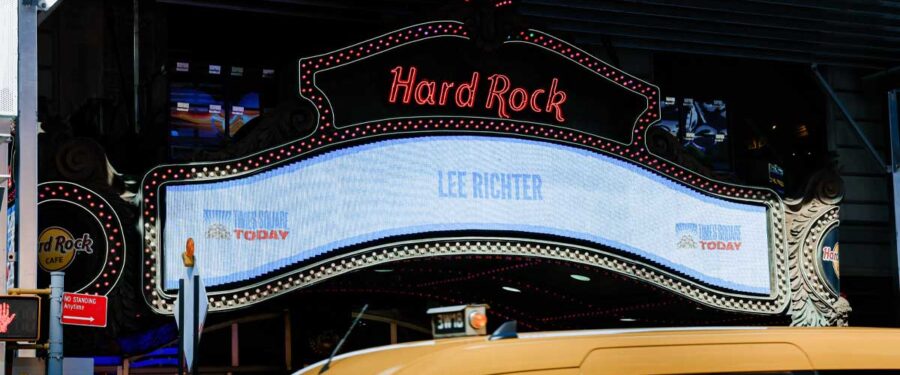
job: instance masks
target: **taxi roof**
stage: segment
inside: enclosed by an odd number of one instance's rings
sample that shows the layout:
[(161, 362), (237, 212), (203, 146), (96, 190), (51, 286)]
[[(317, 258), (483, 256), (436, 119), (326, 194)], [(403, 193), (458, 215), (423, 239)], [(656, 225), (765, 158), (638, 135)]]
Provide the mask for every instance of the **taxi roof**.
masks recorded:
[[(480, 374), (519, 373), (529, 371), (550, 371), (554, 374), (607, 374), (698, 373), (748, 371), (773, 371), (841, 369), (900, 369), (900, 329), (831, 327), (819, 328), (787, 327), (704, 327), (700, 328), (673, 328), (615, 329), (521, 333), (517, 339), (489, 341), (485, 336), (432, 340), (372, 348), (336, 356), (326, 374), (337, 375), (352, 374)], [(295, 374), (317, 374), (324, 360), (300, 371)]]

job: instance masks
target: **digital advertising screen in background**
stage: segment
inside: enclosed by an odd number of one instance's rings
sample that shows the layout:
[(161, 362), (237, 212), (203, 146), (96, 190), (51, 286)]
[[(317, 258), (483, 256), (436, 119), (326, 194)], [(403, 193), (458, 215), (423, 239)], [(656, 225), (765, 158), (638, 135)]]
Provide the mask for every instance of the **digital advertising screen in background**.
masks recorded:
[(390, 140), (342, 149), (244, 179), (202, 184), (166, 186), (165, 288), (176, 288), (182, 272), (180, 255), (185, 237), (194, 237), (198, 249), (215, 256), (205, 256), (199, 267), (207, 286), (245, 281), (338, 249), (390, 237), (432, 232), (490, 230), (550, 235), (590, 242), (646, 259), (710, 285), (742, 292), (766, 294), (770, 291), (769, 262), (766, 207), (710, 198), (635, 166), (602, 155), (562, 145), (500, 137), (446, 136)]
[[(299, 60), (299, 96), (315, 108), (318, 122), (309, 135), (260, 152), (219, 162), (157, 166), (144, 177), (142, 195), (144, 242), (144, 295), (151, 307), (168, 314), (183, 268), (180, 256), (188, 237), (195, 240), (199, 272), (210, 292), (211, 311), (234, 309), (353, 270), (408, 244), (423, 246), (390, 259), (443, 255), (437, 243), (504, 240), (503, 254), (563, 258), (567, 246), (587, 252), (572, 259), (652, 283), (705, 304), (731, 309), (775, 314), (786, 304), (789, 282), (786, 270), (784, 208), (774, 191), (717, 181), (656, 156), (644, 143), (647, 130), (661, 121), (676, 132), (684, 125), (667, 118), (691, 108), (663, 106), (658, 88), (550, 35), (531, 29), (513, 32), (488, 54), (469, 38), (467, 25), (457, 21), (434, 21), (409, 27), (324, 54)], [(691, 128), (715, 145), (725, 140), (724, 103), (710, 102), (714, 113), (700, 111), (707, 125)], [(546, 246), (546, 252), (531, 253), (528, 246)]]

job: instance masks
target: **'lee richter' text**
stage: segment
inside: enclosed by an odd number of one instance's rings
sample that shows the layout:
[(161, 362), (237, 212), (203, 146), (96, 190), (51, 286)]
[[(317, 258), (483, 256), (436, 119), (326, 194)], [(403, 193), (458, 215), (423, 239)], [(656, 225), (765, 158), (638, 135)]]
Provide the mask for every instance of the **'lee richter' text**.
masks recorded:
[(460, 171), (447, 171), (437, 170), (437, 193), (440, 198), (477, 199), (512, 200), (543, 200), (542, 189), (542, 177), (537, 174), (525, 174), (490, 172)]

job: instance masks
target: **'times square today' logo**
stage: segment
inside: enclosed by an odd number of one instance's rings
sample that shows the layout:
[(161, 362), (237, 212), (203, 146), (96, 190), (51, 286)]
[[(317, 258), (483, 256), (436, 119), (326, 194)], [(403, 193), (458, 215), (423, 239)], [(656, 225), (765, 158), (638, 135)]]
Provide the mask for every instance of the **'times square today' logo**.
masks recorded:
[(676, 246), (680, 249), (694, 249), (699, 248), (703, 250), (714, 250), (737, 251), (741, 250), (742, 243), (741, 236), (741, 225), (728, 225), (685, 223), (677, 223), (675, 229), (678, 240)]
[(288, 213), (284, 211), (271, 211), (255, 210), (251, 211), (229, 210), (204, 210), (204, 221), (208, 227), (206, 234), (206, 238), (225, 240), (233, 239), (246, 241), (269, 240), (286, 240), (290, 232), (288, 225)]

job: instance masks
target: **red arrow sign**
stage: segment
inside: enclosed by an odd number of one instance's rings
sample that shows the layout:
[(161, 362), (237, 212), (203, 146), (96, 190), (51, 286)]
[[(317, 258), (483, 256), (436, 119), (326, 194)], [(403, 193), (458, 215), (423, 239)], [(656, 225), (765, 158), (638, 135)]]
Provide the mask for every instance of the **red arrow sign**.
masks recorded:
[(62, 303), (63, 307), (61, 320), (62, 324), (101, 327), (106, 327), (107, 317), (107, 296), (102, 296), (71, 293), (64, 293)]

